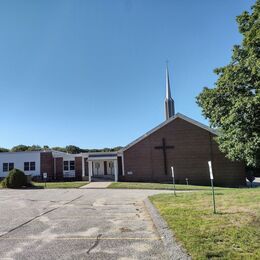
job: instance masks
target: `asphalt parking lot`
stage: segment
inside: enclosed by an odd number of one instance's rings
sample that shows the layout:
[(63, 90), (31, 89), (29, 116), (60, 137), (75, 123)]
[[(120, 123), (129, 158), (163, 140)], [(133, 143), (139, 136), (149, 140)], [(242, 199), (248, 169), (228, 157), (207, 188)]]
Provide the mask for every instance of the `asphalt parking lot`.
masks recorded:
[(0, 259), (123, 259), (167, 259), (163, 244), (144, 205), (143, 200), (150, 195), (164, 192), (162, 191), (136, 190), (86, 189), (47, 189), (45, 190), (0, 190)]

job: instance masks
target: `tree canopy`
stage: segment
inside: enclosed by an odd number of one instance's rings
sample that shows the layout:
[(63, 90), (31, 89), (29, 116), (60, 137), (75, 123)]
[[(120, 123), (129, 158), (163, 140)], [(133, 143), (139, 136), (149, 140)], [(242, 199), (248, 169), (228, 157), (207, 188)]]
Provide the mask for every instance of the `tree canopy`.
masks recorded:
[(9, 150), (10, 149), (0, 147), (0, 153), (3, 152), (7, 152), (11, 151), (12, 152), (31, 151), (35, 151), (54, 150), (69, 153), (74, 154), (92, 152), (112, 152), (120, 150), (122, 147), (120, 146), (112, 148), (91, 149), (86, 149), (78, 147), (73, 145), (69, 145), (65, 147), (54, 147), (50, 148), (49, 146), (45, 145), (42, 147), (38, 145), (34, 145), (30, 146), (24, 145), (21, 144), (21, 145), (14, 146), (14, 147)]
[(219, 135), (216, 139), (222, 152), (226, 153), (227, 157), (233, 160), (243, 161), (249, 166), (258, 167), (260, 156), (260, 0), (257, 0), (250, 13), (245, 11), (241, 15), (237, 17), (237, 22), (239, 27), (239, 31), (242, 35), (243, 39), (241, 44), (233, 46), (233, 52), (230, 63), (224, 67), (218, 68), (213, 71), (219, 76), (214, 88), (204, 87), (203, 91), (197, 96), (197, 103), (202, 108), (202, 112), (205, 117), (209, 119), (211, 126), (219, 128)]
[(9, 149), (0, 147), (0, 152), (9, 152)]

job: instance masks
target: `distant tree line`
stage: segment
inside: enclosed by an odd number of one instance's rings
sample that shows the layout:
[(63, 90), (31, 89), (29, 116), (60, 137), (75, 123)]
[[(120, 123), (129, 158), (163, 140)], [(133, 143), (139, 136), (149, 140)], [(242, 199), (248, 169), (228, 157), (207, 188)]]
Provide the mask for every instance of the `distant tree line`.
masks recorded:
[(39, 151), (54, 150), (68, 153), (75, 154), (81, 153), (96, 152), (114, 152), (119, 150), (123, 147), (120, 146), (112, 148), (92, 149), (83, 149), (79, 147), (73, 145), (69, 145), (65, 147), (50, 147), (46, 145), (42, 146), (36, 145), (29, 146), (25, 145), (17, 145), (10, 149), (0, 147), (0, 152), (11, 152), (30, 151)]

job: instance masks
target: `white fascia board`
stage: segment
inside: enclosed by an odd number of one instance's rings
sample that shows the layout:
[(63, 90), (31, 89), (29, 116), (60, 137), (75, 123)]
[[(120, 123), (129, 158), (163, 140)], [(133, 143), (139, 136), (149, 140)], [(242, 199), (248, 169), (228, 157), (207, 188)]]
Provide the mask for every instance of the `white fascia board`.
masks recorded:
[(110, 161), (117, 160), (117, 157), (90, 157), (89, 156), (88, 161)]
[(11, 155), (12, 154), (23, 154), (21, 153), (28, 154), (34, 154), (43, 152), (41, 151), (18, 151), (16, 152), (0, 152), (0, 156), (6, 154), (4, 155), (9, 154)]
[(176, 113), (175, 116), (160, 124), (151, 130), (146, 133), (129, 144), (120, 150), (118, 151), (121, 153), (125, 151), (131, 147), (144, 139), (150, 135), (176, 119), (179, 118), (184, 120), (205, 130), (210, 132), (215, 135), (217, 135), (217, 131), (201, 123), (186, 116), (180, 113)]

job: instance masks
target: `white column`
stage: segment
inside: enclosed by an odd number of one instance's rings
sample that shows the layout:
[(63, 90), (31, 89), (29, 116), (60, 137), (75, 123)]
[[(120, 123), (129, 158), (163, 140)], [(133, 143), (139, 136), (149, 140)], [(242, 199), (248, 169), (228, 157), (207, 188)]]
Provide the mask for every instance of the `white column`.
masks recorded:
[(118, 182), (118, 164), (117, 160), (114, 160), (114, 170), (115, 178), (115, 182)]
[(122, 174), (124, 177), (125, 173), (124, 162), (124, 155), (123, 153), (121, 159), (122, 157)]
[(83, 155), (82, 156), (82, 176), (84, 179), (85, 175), (85, 159)]
[(89, 182), (91, 182), (92, 172), (92, 161), (88, 161), (88, 165), (89, 175)]

